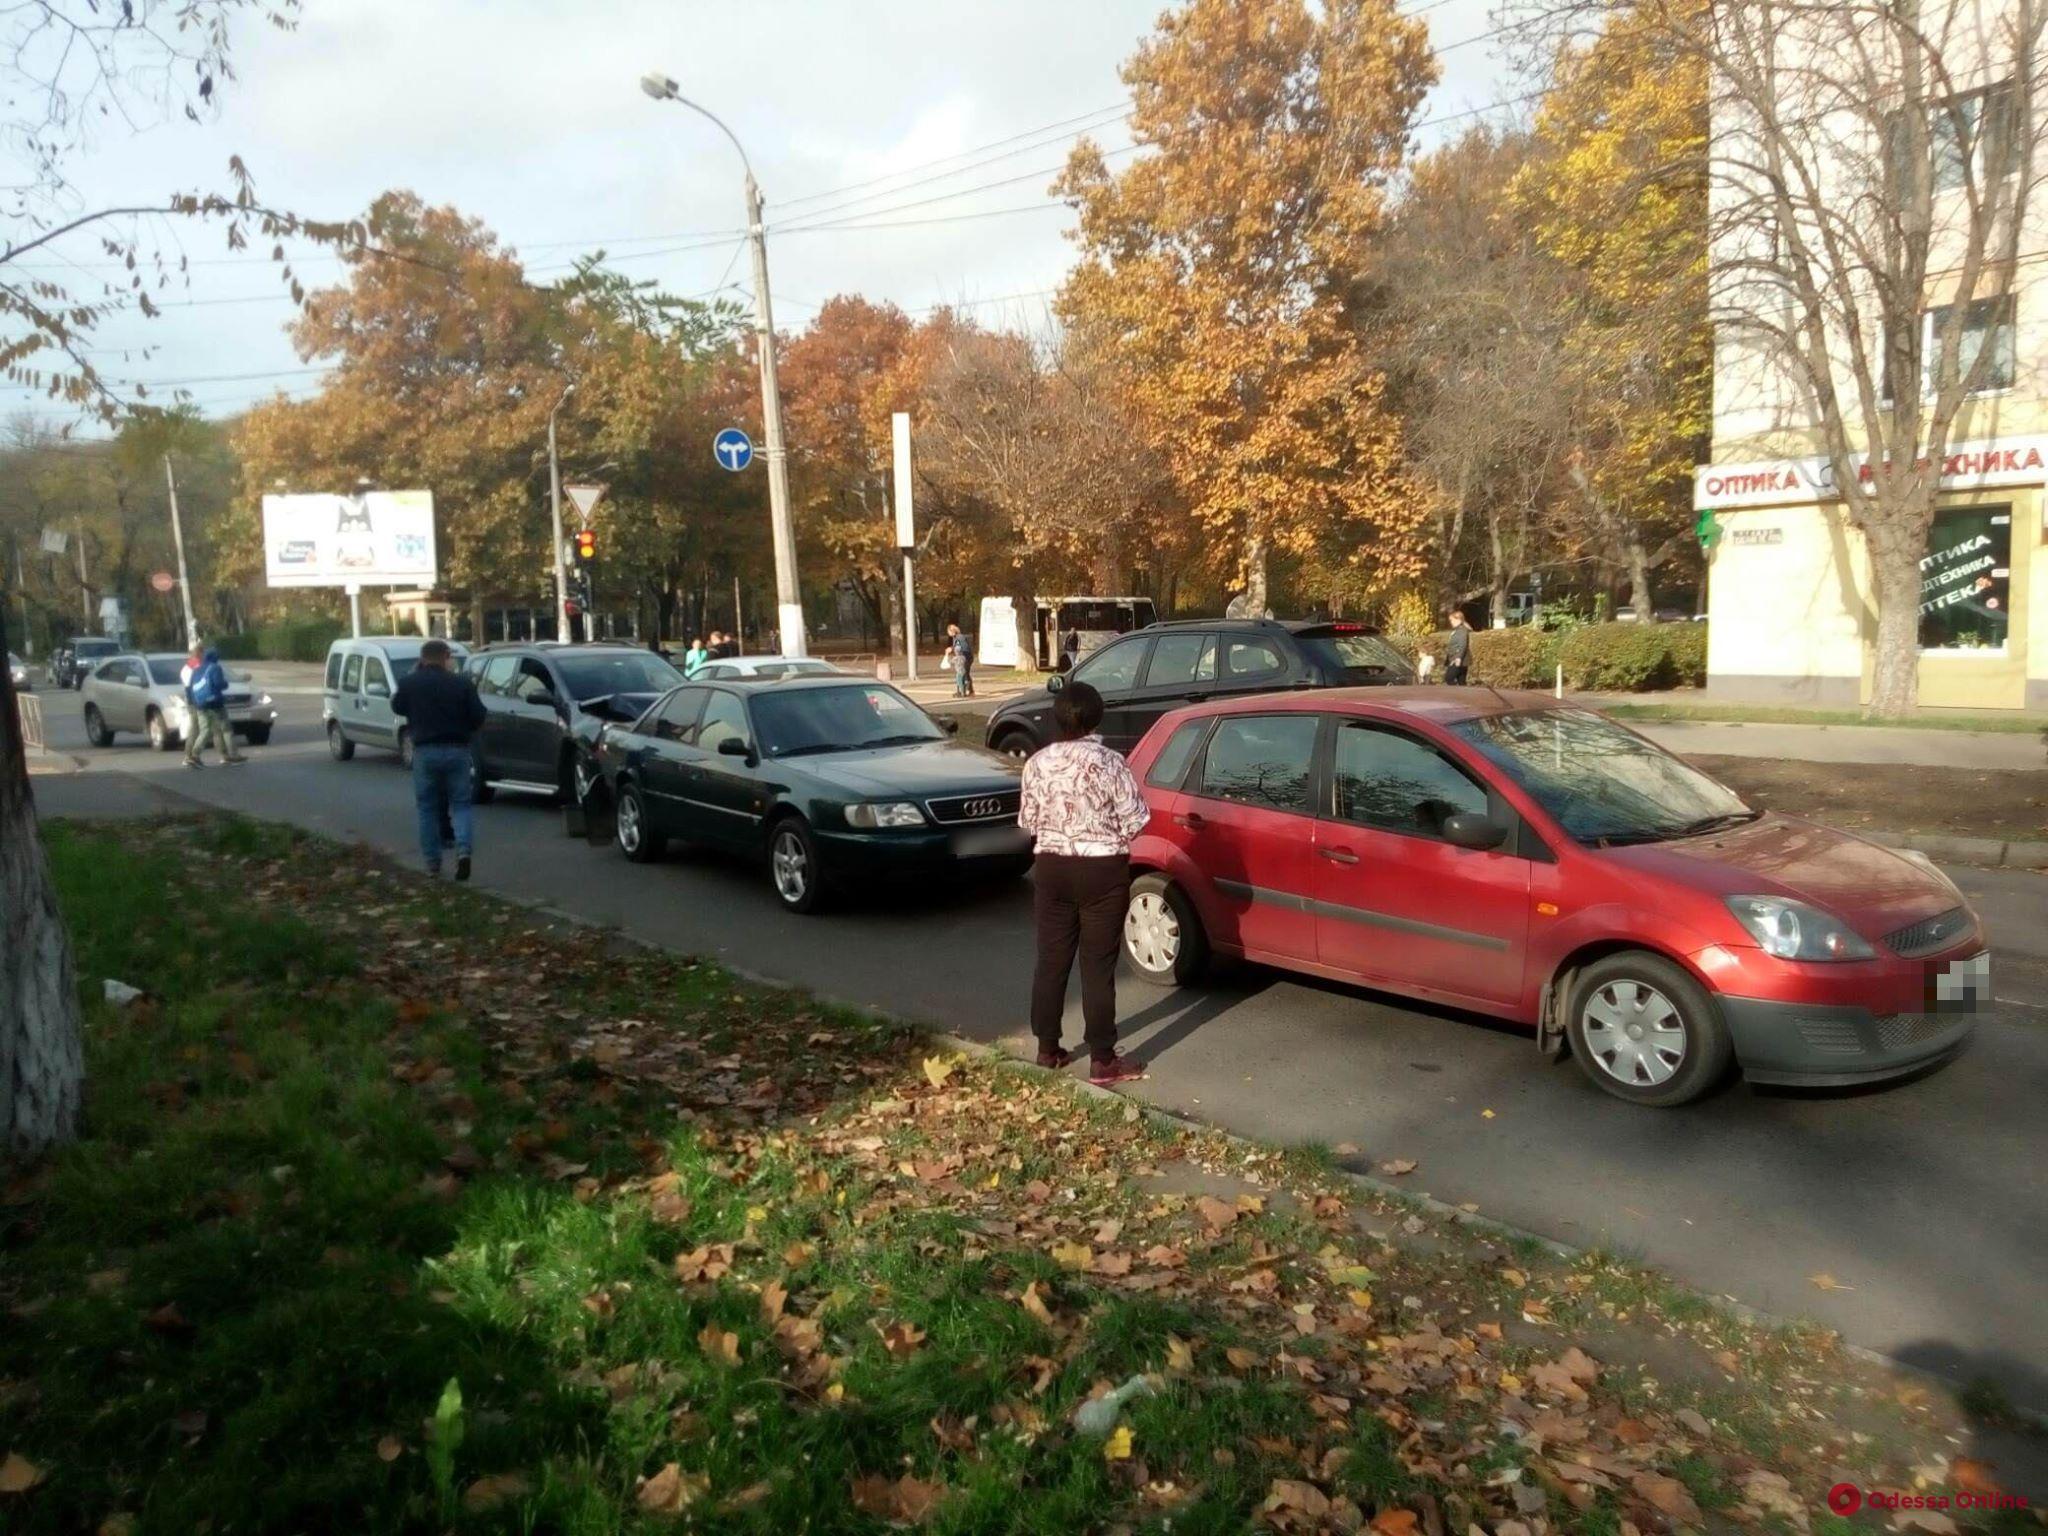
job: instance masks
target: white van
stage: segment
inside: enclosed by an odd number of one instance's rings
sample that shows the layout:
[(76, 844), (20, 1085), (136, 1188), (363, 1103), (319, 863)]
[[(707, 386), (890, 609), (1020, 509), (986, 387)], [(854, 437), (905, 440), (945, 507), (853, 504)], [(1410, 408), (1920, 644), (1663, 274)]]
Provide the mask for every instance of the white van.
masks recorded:
[[(412, 745), (408, 730), (391, 709), (391, 699), (399, 682), (418, 665), (423, 637), (343, 638), (332, 643), (326, 660), (322, 713), (330, 754), (338, 761), (350, 760), (358, 744), (396, 751), (403, 766), (411, 767)], [(462, 644), (447, 642), (458, 663), (468, 655)]]

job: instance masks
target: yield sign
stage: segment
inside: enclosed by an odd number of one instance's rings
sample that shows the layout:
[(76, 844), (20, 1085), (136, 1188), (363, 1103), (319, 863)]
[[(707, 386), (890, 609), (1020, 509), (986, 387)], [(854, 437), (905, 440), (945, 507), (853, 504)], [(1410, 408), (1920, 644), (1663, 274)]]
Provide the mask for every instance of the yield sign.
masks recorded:
[(605, 492), (605, 485), (564, 485), (564, 491), (582, 520), (587, 526), (593, 510)]

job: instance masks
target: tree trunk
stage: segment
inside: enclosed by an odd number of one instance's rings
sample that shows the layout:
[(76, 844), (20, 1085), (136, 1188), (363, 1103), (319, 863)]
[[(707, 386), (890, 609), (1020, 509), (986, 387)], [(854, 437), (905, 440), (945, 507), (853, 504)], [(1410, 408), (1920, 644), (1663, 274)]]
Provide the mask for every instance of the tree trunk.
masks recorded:
[[(81, 1031), (74, 965), (38, 831), (16, 701), (10, 678), (0, 671), (0, 1154), (34, 1156), (78, 1134), (83, 1078)], [(6, 616), (0, 610), (0, 653), (7, 649)]]
[(1118, 596), (1123, 594), (1118, 553), (1113, 540), (1106, 540), (1097, 549), (1091, 558), (1091, 581), (1094, 594), (1101, 596)]
[(1490, 507), (1487, 516), (1489, 547), (1489, 627), (1500, 627), (1505, 623), (1509, 580), (1501, 524), (1501, 511), (1496, 507)]
[(1912, 525), (1911, 530), (1888, 534), (1875, 527), (1866, 530), (1878, 616), (1873, 658), (1873, 676), (1870, 713), (1883, 719), (1909, 716), (1917, 705), (1919, 607), (1921, 596), (1920, 558), (1926, 550), (1926, 519), (1886, 508), (1877, 515), (1887, 524), (1904, 521)]
[(1262, 533), (1247, 533), (1244, 552), (1245, 610), (1249, 617), (1264, 617), (1268, 610), (1267, 543)]
[(1635, 609), (1637, 621), (1643, 623), (1655, 623), (1655, 608), (1651, 585), (1649, 552), (1639, 538), (1630, 537), (1626, 547), (1630, 578), (1631, 602)]

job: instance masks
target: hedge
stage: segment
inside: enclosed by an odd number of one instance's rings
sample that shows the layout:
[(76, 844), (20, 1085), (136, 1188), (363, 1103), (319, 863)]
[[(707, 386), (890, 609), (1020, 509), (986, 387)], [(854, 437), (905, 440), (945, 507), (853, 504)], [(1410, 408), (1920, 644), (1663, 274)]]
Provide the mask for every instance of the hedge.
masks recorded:
[(224, 660), (261, 660), (315, 662), (324, 661), (331, 644), (347, 632), (340, 623), (326, 619), (310, 619), (265, 625), (244, 633), (219, 636), (212, 642)]
[[(1628, 692), (1704, 685), (1706, 669), (1706, 625), (1701, 623), (1647, 624), (1616, 622), (1548, 632), (1529, 625), (1477, 631), (1472, 634), (1470, 682), (1502, 688), (1548, 688), (1554, 685), (1556, 667), (1563, 665), (1566, 686), (1574, 690)], [(1441, 632), (1424, 640), (1409, 638), (1393, 640), (1413, 659), (1425, 648), (1439, 660), (1436, 675), (1439, 679), (1448, 634)]]

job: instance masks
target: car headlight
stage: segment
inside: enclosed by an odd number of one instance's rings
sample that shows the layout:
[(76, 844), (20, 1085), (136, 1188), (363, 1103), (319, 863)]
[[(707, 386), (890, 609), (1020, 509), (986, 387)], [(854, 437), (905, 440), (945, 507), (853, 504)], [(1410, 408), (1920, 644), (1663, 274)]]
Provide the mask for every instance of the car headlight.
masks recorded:
[(1781, 959), (1808, 961), (1845, 961), (1871, 958), (1874, 953), (1869, 944), (1831, 915), (1800, 901), (1768, 896), (1735, 896), (1727, 898), (1728, 909), (1766, 952)]
[(259, 707), (267, 708), (272, 706), (274, 701), (271, 695), (266, 692), (260, 695), (256, 702)]
[(848, 824), (856, 828), (871, 829), (917, 827), (925, 825), (923, 814), (915, 804), (908, 802), (890, 802), (886, 803), (861, 803), (848, 806), (845, 813)]

